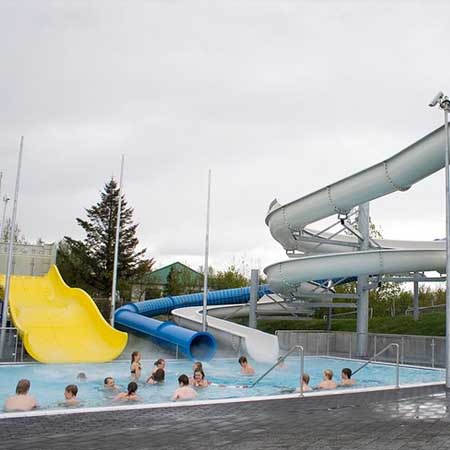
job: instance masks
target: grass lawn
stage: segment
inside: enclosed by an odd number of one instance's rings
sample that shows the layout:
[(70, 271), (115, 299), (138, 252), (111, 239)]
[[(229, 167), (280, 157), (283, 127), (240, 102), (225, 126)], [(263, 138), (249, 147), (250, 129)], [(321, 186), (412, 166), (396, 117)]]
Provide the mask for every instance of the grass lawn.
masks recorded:
[[(375, 333), (394, 334), (445, 336), (445, 313), (436, 313), (434, 314), (425, 314), (420, 317), (419, 321), (414, 321), (411, 316), (384, 317), (377, 317), (369, 320), (369, 332)], [(276, 330), (327, 330), (327, 322), (321, 319), (303, 320), (261, 320), (258, 320), (258, 329), (270, 333), (274, 334)], [(356, 331), (356, 319), (336, 319), (332, 321), (332, 331)]]

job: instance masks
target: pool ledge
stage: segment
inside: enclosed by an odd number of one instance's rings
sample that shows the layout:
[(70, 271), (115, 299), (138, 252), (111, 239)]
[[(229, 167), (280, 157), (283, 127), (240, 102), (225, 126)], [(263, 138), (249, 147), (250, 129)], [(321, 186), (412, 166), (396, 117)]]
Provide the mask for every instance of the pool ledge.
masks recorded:
[[(141, 404), (114, 406), (79, 408), (70, 408), (47, 410), (39, 410), (24, 412), (20, 412), (0, 413), (0, 420), (7, 419), (48, 416), (53, 416), (79, 414), (105, 412), (140, 410), (149, 410), (163, 408), (174, 408), (223, 404), (230, 404), (254, 402), (288, 399), (303, 399), (298, 392), (291, 394), (283, 394), (279, 395), (238, 398), (218, 399), (195, 401), (173, 402), (168, 402), (152, 404)], [(422, 383), (410, 384), (402, 386), (398, 389), (393, 385), (389, 385), (380, 387), (364, 388), (338, 389), (330, 391), (318, 391), (308, 392), (304, 394), (303, 398), (320, 397), (327, 397), (374, 392), (394, 392), (412, 390), (424, 387), (440, 386), (445, 387), (445, 382), (434, 382), (430, 383)]]

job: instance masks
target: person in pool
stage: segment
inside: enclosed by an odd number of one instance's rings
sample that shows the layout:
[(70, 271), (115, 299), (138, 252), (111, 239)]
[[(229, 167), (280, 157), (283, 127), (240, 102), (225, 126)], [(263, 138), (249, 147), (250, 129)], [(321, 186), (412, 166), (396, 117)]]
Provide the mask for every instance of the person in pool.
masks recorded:
[(16, 394), (8, 398), (5, 403), (4, 408), (5, 411), (29, 411), (38, 407), (37, 401), (34, 397), (29, 394), (31, 384), (28, 379), (22, 379), (17, 383), (16, 390)]
[(196, 391), (189, 386), (189, 378), (184, 373), (178, 377), (179, 387), (175, 392), (171, 399), (174, 401), (179, 401), (194, 400), (197, 396)]
[[(192, 370), (193, 370), (193, 374), (194, 374), (196, 370), (203, 370), (203, 367), (202, 362), (198, 361), (197, 361), (195, 362), (194, 362)], [(190, 385), (194, 383), (194, 375), (189, 378)]]
[(165, 371), (161, 368), (159, 368), (154, 371), (151, 376), (147, 379), (146, 383), (149, 384), (160, 384), (164, 383), (165, 375)]
[(103, 387), (108, 390), (115, 391), (119, 390), (119, 389), (115, 384), (115, 380), (111, 377), (107, 377), (104, 379), (104, 383)]
[(353, 386), (356, 382), (355, 380), (351, 378), (352, 374), (352, 370), (349, 368), (343, 368), (341, 374), (341, 380), (340, 386)]
[(140, 362), (141, 358), (141, 353), (138, 351), (133, 351), (131, 355), (131, 360), (130, 371), (131, 377), (137, 380), (139, 379), (141, 375), (142, 367)]
[(165, 370), (166, 363), (164, 359), (162, 358), (160, 358), (154, 362), (154, 367), (152, 371), (152, 375), (153, 374), (159, 369)]
[(238, 361), (241, 367), (240, 373), (244, 375), (248, 375), (250, 376), (255, 374), (255, 371), (253, 367), (249, 364), (247, 359), (245, 356), (241, 356)]
[[(302, 379), (300, 380), (301, 384), (302, 382), (303, 392), (307, 392), (312, 391), (312, 389), (309, 385), (310, 380), (310, 376), (308, 374), (304, 373)], [(296, 392), (300, 392), (300, 388), (299, 386), (296, 390)]]
[(140, 399), (139, 398), (136, 393), (138, 388), (138, 386), (136, 382), (130, 382), (127, 388), (127, 392), (122, 392), (117, 395), (114, 400), (133, 401), (137, 401)]
[(197, 369), (196, 371), (195, 369), (192, 385), (196, 388), (204, 388), (208, 387), (209, 383), (208, 382), (205, 378), (205, 374), (202, 369)]
[(87, 377), (85, 373), (83, 372), (79, 372), (77, 376), (77, 380), (82, 381), (87, 381)]
[(325, 369), (323, 373), (323, 381), (319, 383), (320, 384), (316, 387), (319, 389), (329, 390), (337, 388), (337, 384), (332, 380), (333, 376), (333, 371), (330, 369)]
[(64, 395), (65, 399), (65, 400), (63, 404), (65, 406), (76, 406), (79, 404), (79, 400), (77, 398), (78, 388), (76, 385), (72, 384), (65, 387)]

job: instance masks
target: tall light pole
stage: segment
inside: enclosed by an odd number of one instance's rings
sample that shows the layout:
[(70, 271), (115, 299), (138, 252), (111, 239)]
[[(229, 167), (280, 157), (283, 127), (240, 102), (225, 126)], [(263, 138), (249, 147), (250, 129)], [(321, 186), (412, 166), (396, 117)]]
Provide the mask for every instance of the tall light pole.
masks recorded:
[(446, 320), (446, 343), (445, 347), (446, 375), (446, 388), (450, 389), (450, 240), (450, 202), (449, 179), (449, 155), (450, 149), (448, 129), (448, 113), (450, 110), (450, 99), (441, 92), (438, 93), (429, 104), (430, 108), (438, 105), (444, 112), (445, 140), (445, 173), (446, 199), (445, 203), (446, 207)]
[(122, 155), (121, 162), (120, 180), (119, 189), (118, 199), (117, 216), (116, 231), (115, 242), (114, 254), (113, 273), (112, 284), (111, 303), (110, 322), (111, 326), (114, 326), (114, 322), (115, 308), (117, 292), (117, 283), (118, 261), (119, 245), (120, 233), (121, 217), (122, 195), (123, 174), (124, 166), (124, 155)]
[(206, 228), (205, 245), (204, 273), (203, 299), (202, 318), (202, 331), (206, 332), (208, 327), (207, 322), (207, 307), (208, 285), (208, 273), (209, 265), (208, 261), (209, 255), (209, 239), (210, 217), (210, 202), (211, 180), (211, 171), (209, 168), (208, 177), (208, 183), (207, 206)]

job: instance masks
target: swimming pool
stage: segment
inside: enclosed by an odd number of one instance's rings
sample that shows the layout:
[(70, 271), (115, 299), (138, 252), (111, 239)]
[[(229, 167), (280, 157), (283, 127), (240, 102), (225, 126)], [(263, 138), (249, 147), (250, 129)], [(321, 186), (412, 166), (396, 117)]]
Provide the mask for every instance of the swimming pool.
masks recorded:
[[(0, 366), (0, 403), (2, 407), (7, 397), (13, 394), (18, 380), (27, 377), (31, 382), (31, 394), (36, 397), (42, 409), (61, 409), (60, 403), (64, 400), (64, 387), (69, 384), (77, 384), (79, 389), (78, 398), (82, 407), (93, 407), (123, 405), (123, 402), (113, 402), (113, 395), (103, 389), (103, 379), (108, 376), (114, 377), (118, 386), (124, 391), (129, 381), (129, 362), (122, 361), (102, 364), (71, 364), (57, 365), (31, 364)], [(237, 387), (250, 384), (269, 368), (270, 364), (254, 363), (256, 374), (252, 377), (240, 375), (237, 359), (217, 359), (203, 365), (208, 380), (224, 386), (213, 386), (198, 391), (198, 400), (238, 398), (278, 395), (298, 386), (299, 374), (299, 358), (288, 358), (284, 366), (274, 370), (258, 384), (254, 388), (244, 389)], [(177, 379), (180, 374), (192, 375), (192, 362), (184, 360), (166, 360), (166, 382), (162, 385), (146, 385), (145, 381), (153, 368), (153, 361), (146, 360), (142, 362), (143, 374), (139, 383), (138, 394), (143, 404), (154, 404), (168, 402), (177, 386)], [(337, 382), (342, 368), (348, 367), (354, 370), (361, 366), (362, 361), (325, 357), (305, 357), (305, 372), (311, 376), (310, 386), (314, 387), (321, 381), (323, 369), (332, 369)], [(356, 388), (367, 388), (391, 385), (395, 384), (395, 365), (371, 363), (356, 375)], [(400, 370), (400, 385), (423, 383), (440, 382), (445, 380), (444, 370), (402, 366)], [(87, 381), (80, 381), (75, 378), (81, 371), (87, 375)], [(348, 390), (353, 388), (339, 388)], [(124, 402), (128, 405), (132, 402)]]

